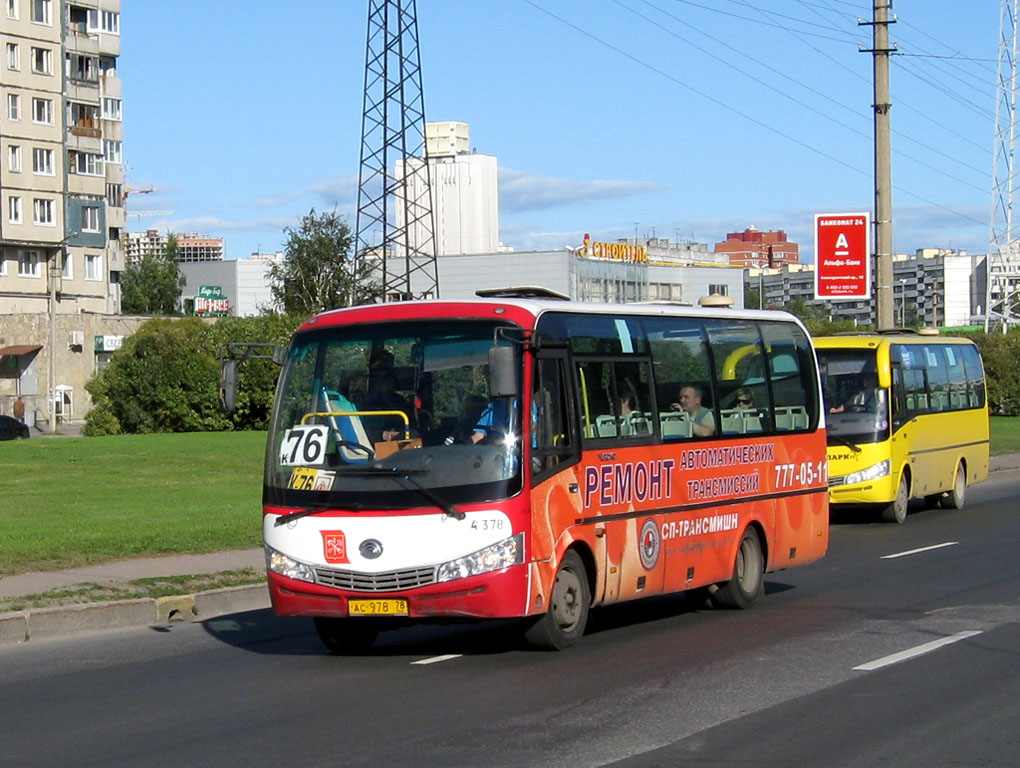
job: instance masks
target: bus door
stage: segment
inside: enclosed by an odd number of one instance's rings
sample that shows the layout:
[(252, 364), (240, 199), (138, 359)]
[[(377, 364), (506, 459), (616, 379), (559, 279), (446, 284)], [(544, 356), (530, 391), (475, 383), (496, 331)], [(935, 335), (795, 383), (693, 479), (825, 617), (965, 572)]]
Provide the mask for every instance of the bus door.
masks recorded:
[[(530, 414), (527, 452), (531, 479), (531, 560), (547, 563), (545, 567), (554, 571), (558, 539), (566, 531), (570, 531), (583, 512), (577, 468), (579, 456), (578, 418), (574, 406), (575, 399), (570, 394), (566, 347), (542, 348), (534, 358), (529, 410)], [(602, 574), (605, 555), (604, 544), (594, 553), (598, 563), (595, 573)], [(592, 596), (597, 601), (600, 597), (603, 586), (600, 582)]]

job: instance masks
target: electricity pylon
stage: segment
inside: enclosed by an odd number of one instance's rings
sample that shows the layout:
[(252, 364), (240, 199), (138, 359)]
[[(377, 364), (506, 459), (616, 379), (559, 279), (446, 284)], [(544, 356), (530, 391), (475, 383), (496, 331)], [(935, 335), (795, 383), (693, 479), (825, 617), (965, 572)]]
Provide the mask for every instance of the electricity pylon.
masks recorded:
[(1018, 44), (1017, 12), (1020, 7), (1020, 0), (1002, 0), (1000, 15), (1000, 41), (999, 45), (993, 180), (989, 250), (986, 262), (985, 331), (1002, 325), (1004, 330), (1020, 321), (1020, 245), (1013, 208), (1017, 187), (1016, 149), (1018, 78), (1017, 64)]
[(381, 302), (438, 296), (438, 267), (436, 259), (430, 176), (425, 137), (425, 117), (415, 0), (369, 0), (364, 105), (356, 230), (356, 259), (368, 259), (381, 279)]

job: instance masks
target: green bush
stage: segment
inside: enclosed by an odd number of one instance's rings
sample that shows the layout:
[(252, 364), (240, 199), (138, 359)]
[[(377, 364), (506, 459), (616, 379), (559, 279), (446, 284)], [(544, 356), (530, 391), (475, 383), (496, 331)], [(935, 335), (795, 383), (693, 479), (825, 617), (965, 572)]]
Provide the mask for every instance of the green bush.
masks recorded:
[(270, 360), (251, 360), (242, 364), (239, 371), (238, 407), (232, 414), (220, 412), (218, 394), (219, 359), (225, 343), (232, 342), (262, 342), (286, 344), (302, 317), (264, 316), (251, 318), (224, 318), (214, 323), (207, 323), (197, 318), (157, 318), (144, 323), (112, 357), (110, 363), (86, 385), (94, 403), (83, 430), (87, 435), (238, 430), (261, 430), (267, 427), (278, 369)]

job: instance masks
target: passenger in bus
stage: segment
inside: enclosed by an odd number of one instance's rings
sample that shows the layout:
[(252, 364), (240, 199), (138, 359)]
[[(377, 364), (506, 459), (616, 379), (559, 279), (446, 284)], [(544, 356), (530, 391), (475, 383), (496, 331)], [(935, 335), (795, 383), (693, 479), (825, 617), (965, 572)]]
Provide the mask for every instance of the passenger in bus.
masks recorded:
[(753, 391), (747, 387), (739, 387), (734, 394), (734, 403), (736, 408), (741, 409), (752, 409), (755, 407)]
[(685, 411), (689, 416), (692, 423), (692, 431), (694, 436), (705, 437), (714, 435), (716, 431), (715, 419), (712, 411), (702, 406), (703, 390), (700, 386), (690, 385), (681, 388), (679, 402), (671, 403), (670, 408), (674, 411)]
[[(404, 413), (411, 419), (414, 414), (408, 402), (397, 392), (398, 384), (391, 354), (387, 352), (375, 359), (370, 367), (368, 392), (361, 410), (378, 411), (399, 411)], [(403, 438), (405, 433), (405, 421), (397, 415), (375, 417), (365, 417), (381, 440), (393, 440)]]

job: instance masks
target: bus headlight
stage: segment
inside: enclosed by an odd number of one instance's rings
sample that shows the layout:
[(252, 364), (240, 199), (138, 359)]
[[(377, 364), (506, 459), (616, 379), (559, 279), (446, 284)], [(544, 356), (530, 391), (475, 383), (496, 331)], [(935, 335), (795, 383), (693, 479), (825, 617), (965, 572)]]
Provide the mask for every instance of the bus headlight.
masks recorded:
[(294, 560), (279, 552), (271, 547), (266, 546), (266, 562), (268, 570), (289, 578), (310, 582), (315, 582), (315, 576), (312, 567)]
[(522, 563), (524, 555), (524, 536), (522, 532), (469, 555), (441, 564), (437, 573), (437, 582), (444, 582), (486, 573)]
[(891, 463), (888, 459), (862, 470), (846, 475), (845, 480), (845, 484), (854, 484), (878, 479), (889, 475)]

